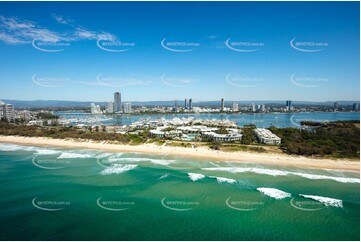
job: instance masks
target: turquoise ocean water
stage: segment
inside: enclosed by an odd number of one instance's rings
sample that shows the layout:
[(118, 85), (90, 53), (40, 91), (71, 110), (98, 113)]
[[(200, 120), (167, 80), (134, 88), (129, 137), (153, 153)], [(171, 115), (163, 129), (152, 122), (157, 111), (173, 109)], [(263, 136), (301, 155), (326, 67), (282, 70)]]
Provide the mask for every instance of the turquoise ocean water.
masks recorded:
[(130, 153), (115, 153), (87, 150), (58, 149), (46, 147), (23, 146), (11, 144), (0, 144), (0, 240), (7, 240), (360, 240), (360, 179), (358, 173), (330, 170), (307, 170), (296, 166), (288, 167), (259, 165), (255, 164), (238, 164), (226, 161), (218, 162), (177, 157), (159, 156)]

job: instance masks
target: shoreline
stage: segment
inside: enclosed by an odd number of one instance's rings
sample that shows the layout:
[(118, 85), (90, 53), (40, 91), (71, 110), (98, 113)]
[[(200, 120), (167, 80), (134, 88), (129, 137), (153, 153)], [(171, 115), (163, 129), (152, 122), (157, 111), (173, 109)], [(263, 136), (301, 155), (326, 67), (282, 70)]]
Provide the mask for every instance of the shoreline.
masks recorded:
[(23, 145), (42, 146), (77, 149), (78, 148), (117, 152), (131, 152), (179, 157), (190, 157), (202, 160), (209, 160), (217, 162), (231, 161), (237, 163), (250, 163), (268, 165), (291, 166), (300, 168), (315, 169), (329, 169), (350, 171), (360, 173), (360, 160), (343, 159), (333, 160), (334, 159), (313, 158), (283, 154), (269, 153), (260, 153), (240, 151), (236, 152), (229, 152), (217, 151), (202, 147), (200, 148), (189, 148), (165, 146), (160, 146), (152, 144), (131, 145), (117, 144), (112, 144), (105, 141), (100, 141), (98, 142), (89, 140), (57, 139), (42, 137), (4, 136), (0, 135), (0, 143), (10, 143)]

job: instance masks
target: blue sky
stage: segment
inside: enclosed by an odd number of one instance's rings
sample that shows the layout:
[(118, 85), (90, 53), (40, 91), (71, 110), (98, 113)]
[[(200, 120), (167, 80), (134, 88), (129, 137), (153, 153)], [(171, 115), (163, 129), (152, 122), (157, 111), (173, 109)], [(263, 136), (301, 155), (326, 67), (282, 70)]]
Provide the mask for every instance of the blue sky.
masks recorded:
[(0, 2), (0, 61), (2, 68), (0, 75), (0, 99), (45, 100), (110, 101), (115, 91), (121, 91), (124, 100), (133, 101), (170, 100), (191, 98), (195, 101), (217, 100), (223, 97), (227, 100), (299, 100), (308, 101), (359, 100), (360, 81), (359, 2), (213, 2), (209, 3), (187, 2), (154, 3), (134, 2), (93, 2), (89, 3), (73, 2), (38, 2), (34, 3)]

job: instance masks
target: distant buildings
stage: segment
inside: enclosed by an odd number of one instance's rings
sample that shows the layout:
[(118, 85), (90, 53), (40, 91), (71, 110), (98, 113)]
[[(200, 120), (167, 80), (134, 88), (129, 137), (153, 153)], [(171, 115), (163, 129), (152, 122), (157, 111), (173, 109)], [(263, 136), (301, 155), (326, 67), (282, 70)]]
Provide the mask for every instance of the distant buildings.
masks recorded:
[(265, 104), (262, 104), (260, 108), (261, 113), (262, 112), (265, 112), (266, 111), (266, 107)]
[(132, 107), (130, 102), (126, 102), (125, 104), (124, 102), (124, 108), (123, 109), (124, 113), (132, 113)]
[(359, 111), (359, 103), (353, 103), (353, 111)]
[(280, 138), (274, 134), (269, 130), (264, 128), (255, 128), (254, 131), (259, 141), (260, 142), (265, 144), (274, 145), (279, 145), (281, 142), (281, 138)]
[(221, 101), (221, 106), (220, 111), (223, 112), (224, 110), (224, 98), (222, 98)]
[(232, 111), (234, 112), (238, 112), (239, 111), (239, 107), (237, 102), (232, 102)]
[(334, 112), (338, 111), (339, 105), (338, 107), (338, 102), (334, 102), (334, 107), (333, 108)]
[(15, 117), (14, 106), (11, 104), (7, 104), (3, 102), (0, 101), (0, 119), (5, 119), (9, 122), (13, 122), (15, 121)]
[(253, 102), (251, 106), (252, 112), (255, 112), (256, 111), (256, 107), (254, 103)]
[(114, 102), (111, 101), (110, 100), (106, 109), (106, 112), (109, 113), (114, 113)]
[(192, 99), (190, 98), (189, 100), (188, 109), (191, 110), (193, 109), (192, 103)]
[(288, 100), (286, 102), (286, 111), (292, 111), (293, 107), (292, 109), (292, 101)]
[(18, 116), (19, 118), (25, 121), (30, 121), (32, 118), (31, 112), (27, 110), (25, 110), (20, 112), (19, 111)]
[(99, 105), (94, 104), (96, 103), (91, 103), (91, 113), (94, 114), (101, 114), (102, 113)]
[(121, 112), (122, 110), (121, 98), (121, 94), (119, 92), (115, 92), (114, 95), (114, 105), (113, 112), (118, 113), (116, 112)]

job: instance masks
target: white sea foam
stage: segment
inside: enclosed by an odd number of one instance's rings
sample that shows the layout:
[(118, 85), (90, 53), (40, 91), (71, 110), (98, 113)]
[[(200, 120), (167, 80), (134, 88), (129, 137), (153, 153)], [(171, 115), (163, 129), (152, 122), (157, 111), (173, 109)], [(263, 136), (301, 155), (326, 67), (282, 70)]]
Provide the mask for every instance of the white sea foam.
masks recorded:
[(210, 178), (214, 178), (216, 179), (218, 183), (226, 183), (233, 184), (237, 182), (236, 180), (228, 178), (220, 177), (213, 176), (209, 176)]
[(22, 148), (23, 147), (18, 145), (12, 144), (10, 144), (0, 143), (0, 150), (3, 151), (12, 151), (21, 150)]
[(298, 194), (302, 197), (312, 199), (318, 201), (322, 203), (326, 206), (342, 207), (343, 207), (343, 203), (342, 200), (326, 197), (310, 195)]
[(167, 160), (157, 159), (138, 157), (130, 157), (132, 158), (126, 157), (111, 157), (107, 159), (109, 163), (118, 162), (150, 162), (154, 164), (161, 165), (168, 165), (175, 162), (175, 160)]
[(104, 170), (100, 172), (101, 175), (118, 174), (120, 174), (136, 168), (138, 166), (136, 165), (128, 165), (114, 164), (110, 167), (108, 167), (104, 169)]
[(292, 174), (298, 176), (300, 176), (308, 179), (312, 179), (319, 180), (319, 179), (324, 180), (324, 179), (333, 180), (343, 183), (360, 183), (360, 179), (359, 178), (355, 178), (339, 177), (330, 176), (320, 175), (311, 174), (303, 173), (293, 173), (293, 172), (289, 174)]
[(261, 187), (256, 189), (265, 195), (266, 195), (273, 198), (278, 199), (282, 199), (287, 197), (291, 197), (291, 194), (274, 188), (267, 188)]
[(205, 178), (205, 176), (201, 174), (193, 173), (188, 173), (188, 178), (189, 176), (190, 180), (194, 181), (198, 181), (197, 180)]
[(60, 153), (61, 151), (49, 149), (38, 149), (37, 151), (36, 149), (36, 154), (41, 155), (51, 155)]
[(58, 157), (56, 158), (59, 159), (68, 159), (85, 158), (93, 158), (93, 156), (89, 154), (74, 153), (68, 152), (64, 152)]
[(171, 164), (175, 162), (175, 160), (166, 160), (154, 159), (150, 159), (150, 162), (157, 165), (167, 165)]
[(98, 155), (97, 154), (96, 158), (101, 159), (103, 158), (114, 157), (119, 154), (107, 153), (103, 153)]
[(13, 151), (22, 150), (31, 152), (35, 152), (35, 154), (42, 155), (49, 155), (53, 154), (60, 153), (60, 151), (51, 149), (37, 147), (31, 146), (23, 146), (14, 144), (10, 144), (0, 143), (0, 150), (3, 151)]
[(159, 178), (160, 179), (158, 180), (163, 179), (169, 176), (169, 173), (168, 173), (164, 175), (163, 175)]
[(203, 170), (214, 171), (224, 171), (234, 173), (243, 173), (248, 172), (260, 174), (270, 175), (275, 176), (279, 176), (294, 175), (309, 179), (326, 179), (344, 183), (360, 183), (360, 179), (358, 178), (339, 177), (335, 176), (318, 175), (305, 173), (296, 172), (292, 172), (280, 170), (273, 169), (255, 168), (251, 168), (245, 167), (247, 168), (237, 167), (213, 167), (209, 168), (202, 168)]
[(246, 168), (238, 167), (213, 167), (211, 168), (203, 168), (203, 170), (216, 171), (225, 171), (233, 173), (242, 173), (249, 172), (253, 173), (270, 175), (275, 176), (283, 176), (288, 175), (288, 172), (280, 170), (269, 169), (257, 168), (252, 168), (244, 167)]

